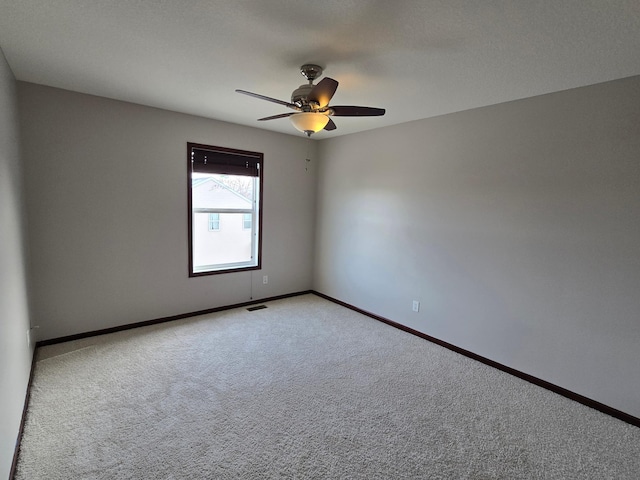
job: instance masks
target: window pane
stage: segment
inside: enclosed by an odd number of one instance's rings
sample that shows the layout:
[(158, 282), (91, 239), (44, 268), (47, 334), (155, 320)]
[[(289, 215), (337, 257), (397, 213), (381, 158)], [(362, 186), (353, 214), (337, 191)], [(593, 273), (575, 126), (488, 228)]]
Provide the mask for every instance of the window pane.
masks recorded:
[(193, 209), (200, 208), (227, 209), (251, 209), (255, 193), (255, 177), (240, 176), (234, 175), (208, 174), (192, 173), (192, 205)]
[(209, 213), (209, 231), (216, 231), (220, 229), (220, 214), (216, 213)]
[(243, 213), (219, 213), (220, 223), (225, 227), (217, 231), (210, 231), (207, 226), (208, 220), (208, 213), (194, 213), (193, 218), (193, 262), (195, 271), (201, 270), (207, 266), (245, 262), (250, 262), (252, 258), (252, 231), (242, 228)]

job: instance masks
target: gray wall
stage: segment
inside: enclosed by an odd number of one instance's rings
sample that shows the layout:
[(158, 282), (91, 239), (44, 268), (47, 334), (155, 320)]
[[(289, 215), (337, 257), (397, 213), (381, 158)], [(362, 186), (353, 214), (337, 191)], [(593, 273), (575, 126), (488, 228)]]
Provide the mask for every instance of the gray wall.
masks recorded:
[[(18, 89), (25, 168), (32, 282), (33, 325), (39, 325), (38, 338), (42, 340), (210, 308), (309, 289), (312, 282), (312, 267), (316, 176), (314, 161), (307, 168), (308, 139), (285, 135), (57, 89), (19, 82)], [(262, 270), (193, 278), (188, 278), (186, 145), (187, 141), (264, 152), (263, 249)], [(269, 275), (269, 284), (262, 284), (262, 275)]]
[(24, 241), (26, 224), (25, 220), (18, 129), (18, 112), (16, 96), (16, 81), (0, 49), (0, 479), (8, 478), (24, 404), (32, 356), (32, 351), (27, 342), (27, 332), (29, 328), (29, 312), (28, 308), (26, 247)]
[[(320, 155), (314, 289), (636, 416), (640, 416), (640, 94), (640, 76), (322, 141)], [(421, 301), (420, 313), (410, 311), (413, 299)]]

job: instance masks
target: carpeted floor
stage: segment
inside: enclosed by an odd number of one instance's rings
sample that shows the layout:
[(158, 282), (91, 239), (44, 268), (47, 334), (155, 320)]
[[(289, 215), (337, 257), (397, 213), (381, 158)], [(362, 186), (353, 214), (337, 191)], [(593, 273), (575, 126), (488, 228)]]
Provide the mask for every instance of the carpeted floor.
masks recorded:
[(640, 479), (640, 429), (509, 375), (334, 304), (311, 294), (267, 303), (268, 308), (251, 312), (240, 309), (40, 348), (17, 470), (16, 479), (259, 479), (266, 478), (317, 479), (391, 479), (414, 478), (445, 479)]

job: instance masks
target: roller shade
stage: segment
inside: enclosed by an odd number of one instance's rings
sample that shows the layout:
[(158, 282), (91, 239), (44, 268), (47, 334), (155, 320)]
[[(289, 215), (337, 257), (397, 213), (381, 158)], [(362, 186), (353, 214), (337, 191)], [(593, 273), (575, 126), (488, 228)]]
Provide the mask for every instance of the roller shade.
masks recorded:
[(223, 174), (259, 177), (260, 173), (260, 164), (262, 160), (262, 154), (260, 153), (229, 149), (208, 149), (200, 147), (194, 144), (187, 144), (190, 152), (193, 172), (213, 174)]

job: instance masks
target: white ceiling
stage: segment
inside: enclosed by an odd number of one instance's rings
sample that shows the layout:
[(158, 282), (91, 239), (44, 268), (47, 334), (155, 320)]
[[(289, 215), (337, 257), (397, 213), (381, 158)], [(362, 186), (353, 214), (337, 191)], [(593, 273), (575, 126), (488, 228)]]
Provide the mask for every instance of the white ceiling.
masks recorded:
[(337, 130), (313, 135), (320, 139), (640, 74), (640, 0), (627, 0), (154, 0), (121, 1), (99, 0), (0, 0), (0, 45), (17, 79), (301, 136), (286, 119), (257, 122), (260, 117), (291, 111), (284, 107), (235, 93), (236, 87), (288, 101), (292, 91), (306, 80), (298, 73), (302, 63), (317, 63), (325, 68), (325, 75), (341, 82), (332, 105), (360, 105), (387, 108), (385, 117), (352, 118), (336, 117)]

